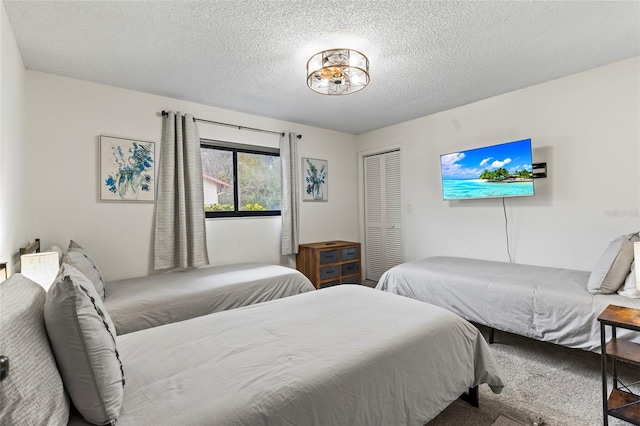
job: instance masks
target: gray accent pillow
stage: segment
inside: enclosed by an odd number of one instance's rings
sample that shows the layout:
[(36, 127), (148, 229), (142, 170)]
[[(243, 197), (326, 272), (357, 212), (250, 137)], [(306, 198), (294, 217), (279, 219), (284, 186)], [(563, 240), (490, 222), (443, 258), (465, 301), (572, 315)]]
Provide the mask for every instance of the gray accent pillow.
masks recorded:
[(62, 259), (62, 263), (68, 264), (76, 268), (92, 282), (101, 299), (104, 300), (106, 296), (106, 292), (105, 283), (102, 277), (102, 274), (97, 265), (86, 251), (78, 244), (75, 241), (71, 240), (66, 253)]
[(631, 265), (633, 261), (633, 241), (638, 240), (638, 233), (620, 236), (611, 242), (601, 257), (591, 273), (587, 286), (588, 291), (592, 294), (614, 294), (624, 283), (626, 278), (629, 274)]
[(0, 284), (0, 355), (9, 356), (9, 374), (0, 385), (0, 425), (66, 425), (69, 418), (70, 405), (50, 346), (45, 327), (43, 312), (45, 300), (45, 292), (42, 287), (20, 274), (13, 274), (10, 278)]
[(115, 328), (98, 295), (91, 282), (73, 266), (63, 264), (57, 277), (47, 294), (44, 309), (44, 317), (51, 344), (63, 382), (76, 408), (86, 421), (97, 425), (114, 424), (120, 414), (123, 398), (124, 375), (115, 340)]

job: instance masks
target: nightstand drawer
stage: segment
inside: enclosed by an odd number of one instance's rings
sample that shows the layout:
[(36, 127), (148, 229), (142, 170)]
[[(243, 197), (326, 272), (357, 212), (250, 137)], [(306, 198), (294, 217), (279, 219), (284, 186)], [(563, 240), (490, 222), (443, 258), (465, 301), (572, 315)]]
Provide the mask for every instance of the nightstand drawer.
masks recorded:
[(322, 280), (339, 277), (340, 275), (340, 268), (339, 264), (334, 266), (329, 266), (321, 267), (320, 270), (320, 280)]
[(327, 283), (322, 283), (320, 286), (320, 288), (325, 288), (341, 284), (339, 280), (334, 280), (336, 281), (325, 282)]
[(342, 275), (349, 275), (357, 273), (361, 272), (360, 271), (359, 262), (352, 262), (350, 263), (342, 264)]
[(341, 283), (344, 284), (360, 284), (360, 276), (353, 276), (355, 277), (350, 277), (342, 279)]
[(319, 263), (321, 264), (334, 263), (339, 261), (339, 259), (338, 254), (339, 254), (338, 250), (331, 250), (329, 251), (321, 251), (319, 254)]
[(359, 249), (356, 247), (351, 247), (353, 248), (348, 248), (342, 249), (341, 260), (344, 261), (356, 259), (359, 259)]

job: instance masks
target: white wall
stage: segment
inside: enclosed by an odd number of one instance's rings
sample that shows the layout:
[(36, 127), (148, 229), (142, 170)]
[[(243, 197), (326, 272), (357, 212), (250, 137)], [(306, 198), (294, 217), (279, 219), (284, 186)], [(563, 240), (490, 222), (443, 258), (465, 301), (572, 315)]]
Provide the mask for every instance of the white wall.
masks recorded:
[[(616, 63), (358, 136), (357, 145), (360, 153), (399, 144), (402, 150), (405, 204), (412, 204), (412, 212), (405, 212), (406, 260), (436, 255), (451, 255), (507, 261), (502, 199), (442, 202), (439, 157), (445, 153), (532, 137), (534, 162), (548, 162), (548, 178), (535, 181), (535, 197), (506, 199), (509, 233), (512, 257), (515, 262), (590, 270), (610, 241), (621, 234), (640, 231), (640, 60), (638, 57)], [(360, 234), (364, 241), (362, 220)], [(360, 218), (363, 202), (360, 198)]]
[(3, 2), (0, 6), (0, 262), (8, 261), (9, 274), (17, 269), (18, 257), (18, 248), (28, 243), (33, 237), (30, 233), (30, 227), (28, 203), (22, 184), (28, 172), (24, 166), (29, 163), (25, 150), (25, 84), (24, 80), (25, 68), (10, 24), (7, 17)]
[[(293, 131), (304, 135), (299, 144), (299, 156), (326, 159), (329, 163), (329, 201), (325, 203), (302, 203), (300, 242), (309, 242), (333, 239), (358, 240), (357, 191), (357, 159), (354, 136), (177, 100), (33, 71), (26, 71), (28, 129), (27, 134), (31, 171), (25, 186), (35, 206), (33, 224), (35, 234), (41, 238), (43, 245), (58, 244), (64, 248), (70, 239), (74, 239), (92, 254), (108, 280), (146, 275), (151, 272), (154, 205), (149, 203), (98, 202), (98, 138), (101, 134), (156, 142), (156, 152), (160, 153), (161, 118), (158, 112), (165, 110), (188, 112), (199, 118), (277, 131)], [(293, 265), (293, 257), (280, 258), (280, 216), (267, 218), (209, 219), (206, 226), (210, 260), (213, 265), (249, 261), (260, 261)], [(278, 136), (199, 123), (200, 137), (265, 146), (278, 146)]]

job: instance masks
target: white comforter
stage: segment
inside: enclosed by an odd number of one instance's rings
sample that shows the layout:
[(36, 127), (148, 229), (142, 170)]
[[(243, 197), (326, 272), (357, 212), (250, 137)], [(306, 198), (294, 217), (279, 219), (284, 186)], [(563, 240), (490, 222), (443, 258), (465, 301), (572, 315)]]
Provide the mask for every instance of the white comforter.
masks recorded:
[[(448, 309), (468, 320), (509, 332), (570, 347), (599, 352), (600, 348), (600, 330), (597, 318), (609, 304), (640, 308), (640, 299), (632, 299), (617, 295), (592, 295), (586, 290), (590, 272), (583, 271), (453, 257), (431, 257), (401, 264), (384, 273), (376, 288), (388, 292), (412, 298)], [(619, 329), (618, 335), (634, 339), (640, 342), (637, 333)]]
[(179, 272), (159, 274), (107, 283), (106, 288), (107, 295), (104, 304), (116, 327), (118, 335), (184, 320), (216, 312), (244, 306), (315, 290), (310, 280), (297, 270), (279, 265), (246, 263), (203, 268)]
[[(128, 334), (117, 338), (125, 373), (124, 404), (117, 426), (138, 425), (325, 425), (329, 426), (386, 425), (424, 425), (470, 387), (486, 382), (498, 393), (503, 384), (490, 349), (476, 328), (456, 315), (437, 307), (356, 285), (342, 285)], [(71, 425), (85, 424), (80, 418), (72, 417)]]

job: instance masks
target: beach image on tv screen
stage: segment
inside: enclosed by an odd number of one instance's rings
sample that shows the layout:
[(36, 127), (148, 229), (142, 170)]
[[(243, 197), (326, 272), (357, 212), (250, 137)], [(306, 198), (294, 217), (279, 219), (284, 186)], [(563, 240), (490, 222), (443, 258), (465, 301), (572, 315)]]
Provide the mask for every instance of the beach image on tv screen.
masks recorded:
[(451, 200), (477, 198), (528, 196), (534, 195), (534, 186), (532, 176), (532, 166), (531, 139), (523, 140), (441, 155), (442, 190), (444, 200)]

